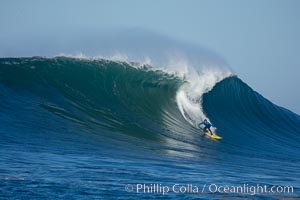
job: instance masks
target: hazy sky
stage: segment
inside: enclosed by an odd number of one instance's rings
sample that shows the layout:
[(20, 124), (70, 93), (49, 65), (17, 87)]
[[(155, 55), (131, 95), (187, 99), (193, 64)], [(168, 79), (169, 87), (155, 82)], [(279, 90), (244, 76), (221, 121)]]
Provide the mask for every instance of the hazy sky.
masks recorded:
[[(222, 57), (239, 77), (260, 93), (275, 103), (300, 114), (300, 76), (300, 1), (296, 0), (209, 0), (205, 1), (199, 0), (183, 0), (179, 1), (173, 0), (105, 0), (53, 0), (49, 1), (37, 0), (0, 0), (0, 56), (22, 56), (26, 50), (25, 44), (32, 44), (31, 54), (38, 54), (55, 53), (51, 46), (43, 45), (50, 41), (52, 46), (66, 42), (83, 35), (91, 35), (116, 29), (139, 28), (151, 31), (168, 36), (179, 41), (187, 42), (207, 48), (215, 52)], [(81, 43), (89, 39), (83, 37)], [(80, 46), (73, 46), (75, 47), (80, 50)], [(45, 52), (45, 47), (50, 48)]]

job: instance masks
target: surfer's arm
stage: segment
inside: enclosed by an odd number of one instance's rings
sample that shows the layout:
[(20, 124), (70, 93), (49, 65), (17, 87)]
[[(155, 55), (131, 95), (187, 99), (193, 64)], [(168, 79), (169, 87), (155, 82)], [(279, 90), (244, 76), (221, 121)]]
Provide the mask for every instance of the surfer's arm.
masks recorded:
[(200, 125), (204, 124), (204, 122), (200, 122), (198, 125), (199, 128), (201, 128)]

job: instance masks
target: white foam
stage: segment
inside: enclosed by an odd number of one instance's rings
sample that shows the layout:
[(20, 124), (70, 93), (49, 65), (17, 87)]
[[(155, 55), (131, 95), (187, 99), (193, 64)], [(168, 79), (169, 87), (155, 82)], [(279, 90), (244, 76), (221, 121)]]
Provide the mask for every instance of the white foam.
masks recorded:
[(184, 118), (191, 124), (195, 126), (201, 121), (206, 118), (208, 118), (203, 111), (202, 104), (202, 98), (203, 94), (209, 91), (213, 88), (215, 84), (232, 74), (228, 69), (224, 69), (213, 67), (208, 67), (206, 66), (199, 70), (192, 69), (192, 71), (187, 76), (187, 83), (182, 86), (178, 91), (176, 97), (177, 104), (180, 111)]
[(109, 60), (116, 61), (129, 62), (129, 61), (128, 57), (124, 54), (118, 53), (116, 53), (110, 56), (104, 56), (100, 55), (94, 56), (89, 56), (82, 53), (74, 54), (69, 54), (61, 53), (53, 57), (67, 57), (82, 60), (92, 60), (90, 61), (97, 60)]

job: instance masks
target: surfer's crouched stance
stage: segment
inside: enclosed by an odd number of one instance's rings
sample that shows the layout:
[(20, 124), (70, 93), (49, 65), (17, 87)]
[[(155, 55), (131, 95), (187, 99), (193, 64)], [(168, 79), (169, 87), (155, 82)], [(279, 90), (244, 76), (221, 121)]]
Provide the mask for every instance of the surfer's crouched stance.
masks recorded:
[(212, 136), (213, 134), (210, 128), (210, 127), (214, 126), (206, 119), (204, 119), (204, 121), (200, 123), (199, 124), (199, 128), (201, 124), (202, 125), (203, 123), (204, 127), (203, 130), (204, 132), (208, 132), (208, 130), (211, 134)]

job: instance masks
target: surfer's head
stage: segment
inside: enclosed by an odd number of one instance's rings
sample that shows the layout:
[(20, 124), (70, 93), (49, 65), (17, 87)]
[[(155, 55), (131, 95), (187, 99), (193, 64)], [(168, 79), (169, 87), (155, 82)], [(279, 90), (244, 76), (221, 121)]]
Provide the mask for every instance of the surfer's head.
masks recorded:
[(204, 119), (204, 121), (207, 121), (207, 119)]

